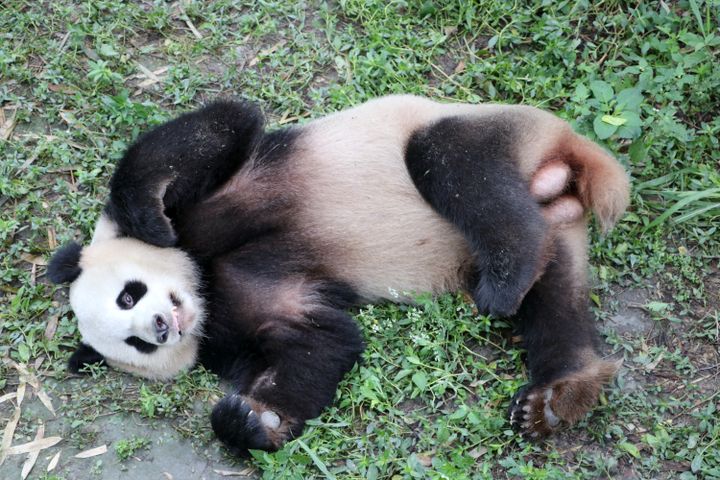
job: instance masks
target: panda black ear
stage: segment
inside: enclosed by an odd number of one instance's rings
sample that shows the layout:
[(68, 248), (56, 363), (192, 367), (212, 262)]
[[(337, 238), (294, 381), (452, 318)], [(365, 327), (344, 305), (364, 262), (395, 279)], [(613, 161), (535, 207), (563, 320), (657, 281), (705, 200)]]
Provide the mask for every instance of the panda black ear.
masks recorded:
[(71, 242), (63, 247), (54, 254), (47, 267), (47, 277), (54, 283), (59, 284), (72, 282), (79, 276), (82, 271), (79, 264), (82, 248), (82, 246), (74, 242)]
[(106, 365), (104, 357), (92, 347), (84, 343), (80, 343), (78, 349), (73, 353), (68, 362), (68, 367), (69, 371), (76, 374), (79, 373), (82, 368), (88, 365), (95, 364)]

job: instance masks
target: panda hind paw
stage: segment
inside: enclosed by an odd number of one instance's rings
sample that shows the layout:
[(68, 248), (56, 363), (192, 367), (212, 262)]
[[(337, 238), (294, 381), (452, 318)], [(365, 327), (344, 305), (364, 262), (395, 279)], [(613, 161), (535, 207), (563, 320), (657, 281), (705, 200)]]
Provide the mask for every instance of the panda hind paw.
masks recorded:
[(593, 358), (582, 367), (548, 383), (529, 385), (519, 391), (512, 399), (508, 412), (511, 425), (521, 436), (533, 439), (541, 439), (562, 428), (576, 423), (597, 405), (603, 386), (609, 382), (622, 363)]
[(534, 440), (538, 440), (546, 437), (561, 427), (561, 421), (552, 409), (549, 402), (552, 395), (552, 388), (537, 388), (525, 387), (516, 394), (511, 401), (508, 413), (511, 426), (522, 437)]

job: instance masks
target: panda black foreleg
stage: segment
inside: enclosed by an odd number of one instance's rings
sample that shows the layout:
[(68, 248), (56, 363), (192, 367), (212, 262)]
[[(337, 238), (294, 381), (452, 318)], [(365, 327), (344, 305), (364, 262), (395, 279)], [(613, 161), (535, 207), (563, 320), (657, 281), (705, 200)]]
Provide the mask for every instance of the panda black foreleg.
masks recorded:
[(515, 313), (522, 299), (542, 270), (547, 228), (540, 207), (517, 170), (516, 148), (521, 139), (517, 127), (508, 116), (479, 118), (456, 117), (444, 119), (414, 134), (406, 147), (406, 163), (411, 177), (422, 196), (438, 213), (451, 222), (463, 233), (475, 257), (475, 278), (471, 279), (471, 292), (479, 311), (504, 317)]
[(533, 438), (543, 437), (564, 426), (575, 423), (596, 405), (603, 385), (610, 381), (618, 367), (617, 363), (604, 360), (599, 356), (599, 336), (589, 308), (586, 280), (584, 246), (586, 234), (584, 225), (578, 224), (559, 233), (553, 246), (553, 257), (544, 273), (524, 298), (516, 317), (518, 333), (522, 336), (527, 355), (530, 383), (518, 392), (512, 400), (509, 410), (510, 422), (517, 431)]
[(193, 112), (187, 113), (144, 134), (129, 148), (119, 163), (110, 183), (111, 191), (106, 213), (117, 223), (122, 233), (161, 247), (175, 246), (177, 238), (168, 217), (197, 202), (225, 182), (247, 160), (262, 137), (264, 120), (258, 108), (249, 103), (225, 101), (219, 101)]
[(211, 420), (216, 435), (236, 454), (245, 455), (248, 449), (277, 450), (287, 441), (299, 435), (302, 431), (306, 420), (319, 416), (323, 409), (332, 402), (339, 382), (358, 360), (363, 349), (363, 343), (357, 325), (344, 311), (328, 306), (322, 306), (300, 318), (270, 319), (258, 329), (257, 343), (265, 368), (249, 385), (222, 399), (213, 410)]

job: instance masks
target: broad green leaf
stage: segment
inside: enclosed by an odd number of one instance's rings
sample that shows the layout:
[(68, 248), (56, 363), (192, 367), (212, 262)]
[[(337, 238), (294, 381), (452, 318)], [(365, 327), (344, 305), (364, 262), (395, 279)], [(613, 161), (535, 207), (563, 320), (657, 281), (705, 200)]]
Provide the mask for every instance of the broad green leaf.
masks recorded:
[(665, 312), (669, 307), (670, 306), (668, 303), (656, 301), (651, 301), (653, 302), (648, 302), (645, 306), (646, 308), (652, 312), (659, 313)]
[(633, 111), (622, 111), (621, 117), (625, 120), (624, 124), (627, 126), (640, 127), (642, 126), (642, 121), (638, 113)]
[(602, 114), (595, 117), (593, 123), (593, 127), (595, 132), (599, 139), (606, 139), (610, 137), (617, 130), (618, 126), (611, 125), (602, 121)]
[(631, 163), (637, 165), (638, 165), (644, 162), (647, 156), (647, 148), (644, 143), (643, 139), (638, 139), (630, 145), (628, 151)]
[(29, 361), (30, 357), (30, 350), (26, 344), (22, 343), (18, 345), (18, 352), (19, 358), (21, 362), (26, 363)]
[(427, 385), (427, 377), (425, 373), (423, 372), (416, 372), (412, 377), (413, 382), (420, 390), (424, 390)]
[(573, 98), (576, 101), (580, 101), (584, 100), (588, 98), (590, 93), (587, 87), (583, 84), (579, 84), (576, 88)]
[(643, 97), (640, 88), (636, 87), (625, 89), (618, 93), (616, 98), (618, 106), (621, 110), (625, 111), (629, 110), (636, 111), (639, 107), (643, 101)]
[(628, 453), (635, 458), (640, 458), (640, 454), (639, 450), (634, 444), (627, 442), (621, 442), (617, 444), (618, 448)]
[(101, 44), (99, 48), (98, 47), (98, 52), (101, 56), (106, 57), (116, 57), (119, 53), (114, 49), (112, 45), (108, 44)]
[(590, 88), (595, 98), (602, 102), (607, 103), (611, 101), (614, 95), (614, 92), (612, 86), (605, 82), (600, 80), (597, 80), (590, 83)]
[(700, 469), (702, 465), (703, 461), (703, 457), (702, 453), (698, 453), (694, 458), (691, 463), (690, 469), (691, 468), (692, 473), (697, 473)]

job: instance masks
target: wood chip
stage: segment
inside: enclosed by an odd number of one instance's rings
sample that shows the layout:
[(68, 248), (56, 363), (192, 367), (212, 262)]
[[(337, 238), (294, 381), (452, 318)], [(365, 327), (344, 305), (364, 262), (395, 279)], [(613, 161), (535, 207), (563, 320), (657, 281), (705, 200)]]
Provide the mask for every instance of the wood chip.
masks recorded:
[(10, 114), (11, 109), (0, 109), (0, 139), (5, 141), (10, 138), (17, 123), (16, 118), (16, 110), (12, 110), (12, 113)]
[(214, 469), (213, 470), (217, 475), (228, 477), (232, 476), (236, 476), (247, 477), (252, 475), (256, 470), (252, 468), (247, 468), (241, 471), (234, 471)]
[(155, 73), (143, 65), (139, 63), (137, 64), (139, 71), (140, 69), (143, 74), (143, 75), (149, 79), (153, 80), (157, 83), (160, 79), (154, 74)]
[(17, 404), (19, 408), (20, 407), (24, 399), (26, 390), (26, 383), (21, 377), (21, 379), (18, 386), (16, 390), (17, 396), (16, 395), (17, 400)]
[(461, 73), (465, 70), (466, 66), (465, 62), (461, 61), (457, 64), (457, 65), (454, 70), (454, 73), (457, 74)]
[(473, 449), (469, 452), (469, 454), (472, 458), (476, 460), (483, 455), (488, 452), (488, 448), (480, 446)]
[(45, 331), (44, 333), (44, 337), (49, 340), (53, 339), (58, 327), (58, 320), (59, 322), (58, 316), (54, 315), (48, 319)]
[(42, 355), (38, 356), (33, 364), (33, 367), (35, 371), (39, 371), (40, 367), (45, 360), (46, 359), (45, 355)]
[(9, 447), (6, 451), (7, 455), (16, 455), (34, 452), (49, 448), (60, 442), (62, 438), (58, 436), (48, 437), (15, 446)]
[(5, 459), (8, 454), (8, 450), (11, 445), (15, 429), (19, 420), (21, 414), (21, 410), (18, 405), (15, 409), (14, 413), (12, 417), (6, 426), (4, 430), (2, 440), (0, 443), (0, 464), (1, 466)]
[(74, 88), (70, 86), (59, 84), (50, 84), (49, 86), (48, 84), (48, 89), (56, 93), (61, 93), (65, 94), (70, 95), (77, 93), (77, 89)]
[(10, 392), (10, 393), (0, 396), (0, 403), (16, 398), (17, 394), (17, 392)]
[(138, 63), (138, 68), (142, 71), (146, 79), (140, 82), (137, 86), (143, 89), (162, 81), (161, 75), (167, 72), (169, 68), (169, 66), (162, 67), (154, 71), (151, 71), (145, 67)]
[(49, 227), (47, 232), (48, 238), (48, 245), (51, 251), (54, 251), (57, 247), (56, 233), (53, 227)]
[(55, 469), (59, 461), (62, 450), (59, 450), (52, 458), (49, 463), (47, 467), (47, 472), (50, 472)]
[(92, 457), (104, 454), (107, 452), (107, 445), (101, 445), (101, 446), (86, 450), (75, 455), (75, 458), (79, 458), (83, 459)]
[[(31, 471), (35, 464), (39, 455), (39, 450), (29, 453), (27, 458), (23, 465), (21, 472), (21, 479), (25, 480)], [(36, 433), (35, 442), (41, 440), (44, 436), (45, 428), (44, 424), (40, 424)]]
[(280, 40), (272, 46), (266, 49), (261, 50), (247, 65), (251, 67), (257, 64), (260, 60), (260, 56), (266, 56), (271, 54), (277, 50), (287, 42), (284, 40)]
[(55, 411), (51, 400), (49, 396), (43, 389), (36, 390), (37, 395), (40, 400), (50, 413), (54, 416), (57, 416)]
[(46, 266), (48, 262), (47, 261), (43, 256), (37, 255), (32, 255), (25, 253), (21, 255), (21, 257), (25, 262), (30, 263), (36, 265)]
[(198, 40), (202, 40), (203, 38), (202, 34), (199, 32), (187, 14), (182, 4), (180, 4), (179, 7), (180, 12), (183, 18), (182, 19), (186, 24), (193, 34)]

